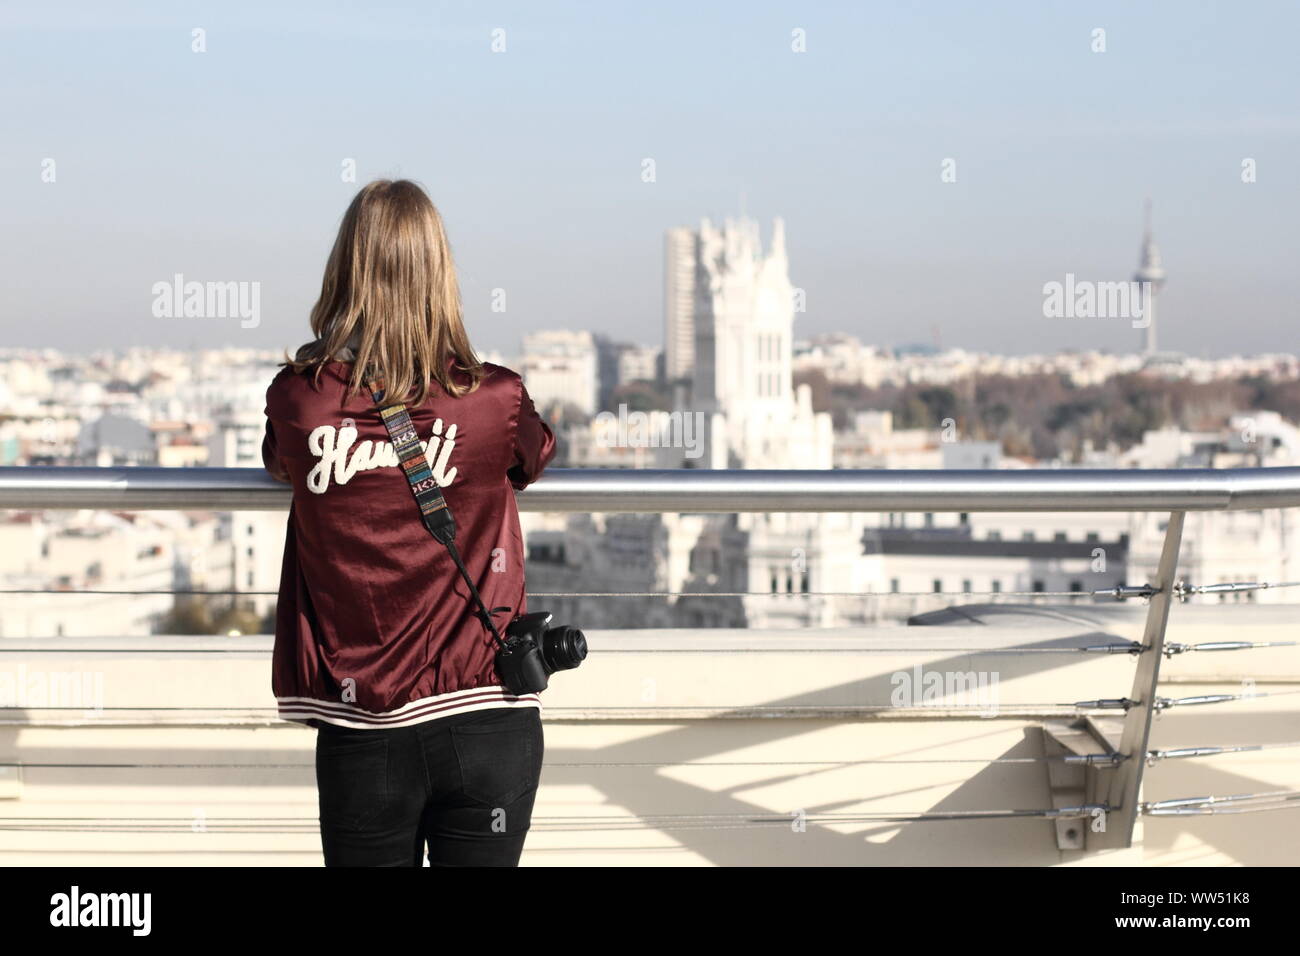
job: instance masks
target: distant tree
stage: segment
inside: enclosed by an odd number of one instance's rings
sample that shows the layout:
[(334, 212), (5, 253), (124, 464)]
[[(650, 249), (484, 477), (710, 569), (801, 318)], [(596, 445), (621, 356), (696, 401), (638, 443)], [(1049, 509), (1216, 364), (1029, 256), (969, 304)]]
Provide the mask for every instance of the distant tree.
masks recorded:
[(645, 380), (639, 380), (617, 386), (611, 391), (609, 400), (610, 410), (614, 411), (621, 405), (626, 405), (628, 410), (646, 412), (656, 410), (670, 411), (672, 407), (672, 400), (666, 389), (660, 389), (652, 382)]
[(905, 395), (894, 409), (894, 427), (902, 429), (933, 427), (938, 424), (933, 419), (930, 407), (916, 393), (910, 393)]
[(196, 635), (213, 633), (213, 622), (211, 613), (206, 599), (191, 595), (178, 595), (175, 599), (172, 609), (164, 616), (157, 626), (157, 633), (163, 634)]
[(250, 608), (237, 606), (228, 608), (219, 614), (213, 622), (213, 633), (222, 635), (236, 633), (241, 635), (261, 633), (261, 618)]
[(927, 426), (932, 427), (939, 427), (944, 420), (949, 419), (957, 420), (960, 415), (959, 400), (955, 391), (948, 387), (929, 387), (921, 390), (917, 397), (927, 410), (928, 419)]
[(962, 437), (999, 441), (1009, 456), (1077, 459), (1087, 441), (1094, 448), (1118, 452), (1141, 442), (1144, 432), (1168, 426), (1210, 431), (1223, 427), (1233, 413), (1255, 409), (1274, 410), (1293, 423), (1300, 423), (1300, 380), (1277, 381), (1261, 376), (1203, 383), (1171, 380), (1143, 373), (1119, 375), (1097, 385), (1077, 386), (1061, 374), (971, 376), (944, 386), (916, 385), (870, 387), (827, 382), (819, 371), (800, 372), (799, 379), (813, 386), (815, 410), (831, 412), (836, 429), (850, 428), (855, 414), (866, 409), (891, 410), (896, 428), (937, 428), (946, 417), (957, 420)]
[(793, 382), (796, 388), (801, 384), (809, 384), (811, 394), (811, 403), (814, 410), (819, 412), (832, 411), (832, 401), (831, 388), (826, 375), (821, 369), (812, 369), (796, 373), (793, 378)]
[(566, 426), (583, 424), (590, 420), (591, 416), (572, 403), (554, 399), (538, 409), (541, 416), (554, 426), (562, 428)]

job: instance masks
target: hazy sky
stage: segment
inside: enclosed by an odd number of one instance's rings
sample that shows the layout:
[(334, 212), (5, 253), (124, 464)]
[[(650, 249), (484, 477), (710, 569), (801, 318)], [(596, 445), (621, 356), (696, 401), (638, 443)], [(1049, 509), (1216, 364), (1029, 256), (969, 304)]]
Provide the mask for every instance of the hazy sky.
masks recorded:
[[(793, 282), (808, 294), (795, 336), (842, 330), (882, 344), (930, 341), (1009, 353), (1096, 346), (1129, 351), (1140, 337), (1124, 320), (1043, 319), (1042, 284), (1065, 278), (1127, 280), (1136, 264), (1147, 195), (1169, 277), (1160, 314), (1161, 346), (1198, 355), (1295, 349), (1300, 282), (1295, 264), (1300, 247), (1300, 7), (1286, 2), (600, 3), (68, 3), (26, 1), (0, 7), (0, 211), (0, 345), (83, 347), (228, 344), (275, 348), (300, 344), (338, 218), (360, 182), (387, 175), (418, 179), (443, 211), (459, 262), (471, 336), (480, 348), (516, 352), (523, 331), (581, 327), (648, 344), (662, 343), (662, 235), (665, 228), (738, 213), (785, 218)], [(260, 326), (245, 330), (236, 319), (154, 318), (152, 285), (178, 272), (188, 280), (260, 282)], [(491, 311), (491, 289), (506, 289), (507, 312)], [(1240, 181), (1244, 158), (1257, 162), (1257, 183)], [(346, 158), (356, 159), (359, 183), (341, 181)], [(940, 181), (944, 159), (956, 159), (957, 182)], [(192, 29), (205, 30), (206, 53), (192, 52)], [(806, 53), (791, 51), (793, 30), (806, 30)], [(1092, 52), (1094, 28), (1105, 29), (1105, 53)], [(504, 29), (505, 53), (492, 53), (493, 29)], [(655, 160), (656, 182), (642, 181), (643, 159)], [(55, 182), (42, 182), (44, 160), (54, 159)]]

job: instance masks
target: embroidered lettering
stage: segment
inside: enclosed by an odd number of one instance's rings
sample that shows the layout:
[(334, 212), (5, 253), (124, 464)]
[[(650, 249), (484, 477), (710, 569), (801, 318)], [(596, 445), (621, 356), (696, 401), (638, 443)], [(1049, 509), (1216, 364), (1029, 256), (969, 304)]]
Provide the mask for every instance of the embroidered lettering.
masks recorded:
[[(384, 467), (397, 467), (400, 463), (391, 442), (365, 440), (356, 445), (357, 431), (354, 426), (346, 425), (337, 429), (331, 425), (322, 425), (310, 431), (307, 441), (309, 452), (319, 459), (309, 472), (306, 481), (308, 490), (316, 494), (325, 494), (332, 478), (339, 485), (346, 485), (357, 472)], [(454, 481), (458, 468), (449, 466), (449, 458), (454, 448), (457, 427), (454, 423), (447, 426), (445, 435), (441, 418), (435, 420), (429, 442), (420, 442), (434, 479), (439, 487), (446, 487)]]

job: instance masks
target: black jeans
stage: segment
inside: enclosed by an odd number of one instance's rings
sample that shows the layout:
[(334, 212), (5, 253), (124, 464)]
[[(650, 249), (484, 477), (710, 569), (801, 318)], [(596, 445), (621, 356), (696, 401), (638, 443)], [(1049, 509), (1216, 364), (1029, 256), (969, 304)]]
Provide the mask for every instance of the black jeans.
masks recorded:
[(319, 723), (316, 747), (316, 772), (319, 794), (320, 830), (326, 866), (420, 866), (426, 844), (430, 866), (516, 866), (530, 825), (543, 759), (544, 742), (539, 710), (533, 707), (501, 707), (437, 719), (405, 728), (356, 730)]

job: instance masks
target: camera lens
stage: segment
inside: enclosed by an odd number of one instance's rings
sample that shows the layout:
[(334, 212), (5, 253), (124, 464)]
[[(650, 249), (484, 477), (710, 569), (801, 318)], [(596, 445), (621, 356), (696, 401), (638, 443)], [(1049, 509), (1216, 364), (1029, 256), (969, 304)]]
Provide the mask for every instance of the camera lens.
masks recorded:
[(547, 629), (541, 641), (542, 654), (547, 666), (548, 672), (552, 672), (576, 668), (587, 657), (587, 644), (583, 632), (577, 627), (561, 625)]

